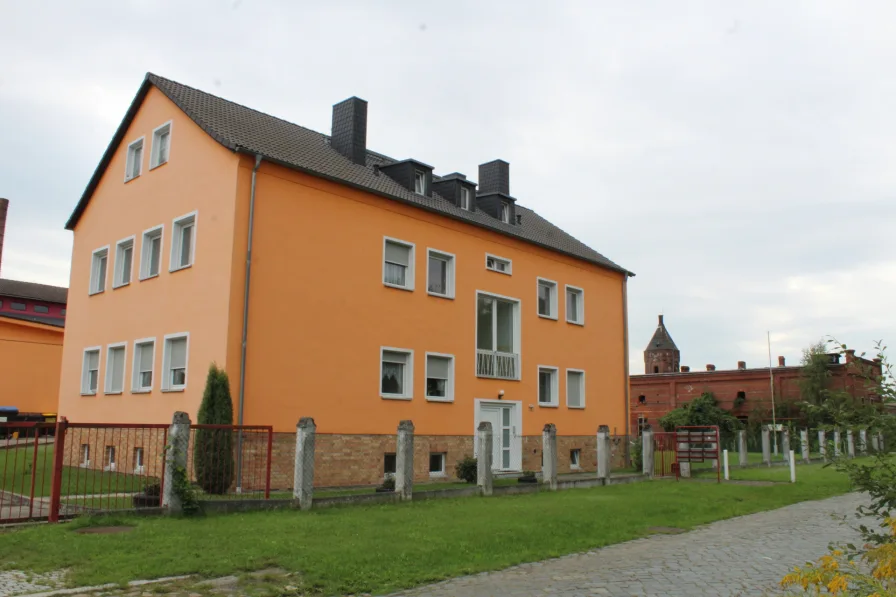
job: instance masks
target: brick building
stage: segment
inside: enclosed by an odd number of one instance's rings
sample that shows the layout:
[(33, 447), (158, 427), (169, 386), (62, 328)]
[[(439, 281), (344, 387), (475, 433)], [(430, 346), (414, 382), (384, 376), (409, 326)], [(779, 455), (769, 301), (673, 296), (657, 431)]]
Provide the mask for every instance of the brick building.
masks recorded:
[[(660, 314), (657, 329), (644, 353), (645, 374), (630, 376), (631, 423), (633, 431), (648, 423), (656, 429), (659, 425), (659, 419), (672, 410), (707, 392), (711, 392), (718, 401), (721, 408), (731, 411), (740, 419), (746, 421), (751, 417), (770, 418), (772, 409), (771, 388), (774, 388), (775, 404), (781, 404), (800, 400), (800, 383), (801, 365), (787, 365), (783, 356), (777, 357), (777, 365), (773, 367), (748, 368), (745, 361), (738, 361), (735, 369), (719, 370), (714, 364), (706, 364), (705, 370), (691, 371), (690, 367), (680, 365), (680, 352), (665, 326), (664, 317)], [(856, 356), (854, 350), (846, 350), (844, 360), (839, 353), (830, 354), (831, 390), (844, 390), (857, 399), (876, 399), (873, 391), (865, 387), (864, 378), (868, 372), (880, 374), (880, 362)]]

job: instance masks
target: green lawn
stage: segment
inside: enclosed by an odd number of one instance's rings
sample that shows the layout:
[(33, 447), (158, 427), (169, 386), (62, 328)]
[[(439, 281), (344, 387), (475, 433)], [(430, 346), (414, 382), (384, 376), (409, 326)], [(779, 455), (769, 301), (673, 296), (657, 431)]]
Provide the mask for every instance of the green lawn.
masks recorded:
[[(35, 496), (49, 496), (51, 491), (54, 445), (39, 446), (36, 467), (34, 461), (34, 452), (32, 448), (14, 450), (6, 449), (0, 450), (0, 490), (29, 495), (33, 476)], [(157, 482), (157, 479), (150, 477), (65, 466), (62, 473), (61, 495), (100, 494), (134, 492), (140, 491), (144, 485)]]
[[(0, 566), (38, 572), (68, 568), (72, 584), (87, 585), (192, 573), (212, 577), (275, 566), (300, 573), (303, 589), (329, 595), (370, 592), (381, 593), (456, 576), (558, 556), (632, 539), (648, 533), (651, 526), (690, 528), (711, 521), (774, 508), (804, 500), (824, 498), (848, 491), (848, 479), (831, 469), (812, 464), (801, 467), (799, 483), (762, 486), (663, 481), (489, 498), (475, 497), (300, 511), (291, 510), (221, 515), (184, 519), (127, 517), (57, 525), (43, 525), (9, 531), (0, 535)], [(80, 524), (107, 524), (111, 522), (135, 525), (134, 532), (109, 535), (83, 535), (72, 532)]]

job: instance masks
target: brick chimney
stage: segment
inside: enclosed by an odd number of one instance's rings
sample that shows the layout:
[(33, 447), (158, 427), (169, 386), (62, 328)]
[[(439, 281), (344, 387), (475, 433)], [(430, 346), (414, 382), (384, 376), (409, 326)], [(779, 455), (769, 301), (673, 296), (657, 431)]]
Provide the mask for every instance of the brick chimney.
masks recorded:
[(337, 151), (355, 163), (363, 166), (366, 162), (366, 139), (367, 109), (368, 105), (366, 101), (356, 97), (351, 97), (333, 106), (330, 145)]
[(785, 357), (783, 356), (778, 356), (778, 366), (781, 367), (785, 367)]
[(689, 366), (681, 366), (680, 369), (681, 372), (684, 373), (690, 372), (690, 370)]
[(716, 370), (716, 366), (713, 364), (707, 364), (706, 367), (706, 371), (714, 371)]
[(855, 350), (853, 349), (849, 349), (845, 350), (846, 359), (846, 363), (850, 363), (855, 361)]
[(738, 360), (737, 365), (738, 370), (744, 370), (746, 369), (746, 365), (745, 361), (739, 361)]
[(2, 255), (4, 242), (6, 222), (9, 202), (9, 200), (4, 198), (0, 198), (0, 273), (2, 273)]

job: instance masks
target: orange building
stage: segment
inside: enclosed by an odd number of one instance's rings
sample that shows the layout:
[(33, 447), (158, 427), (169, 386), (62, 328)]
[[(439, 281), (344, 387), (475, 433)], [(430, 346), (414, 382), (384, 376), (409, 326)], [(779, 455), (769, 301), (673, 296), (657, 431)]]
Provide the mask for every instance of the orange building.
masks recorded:
[[(10, 279), (0, 278), (0, 406), (18, 410), (18, 416), (3, 415), (8, 420), (39, 420), (57, 411), (67, 292), (65, 288)], [(9, 200), (0, 197), (0, 264), (1, 266)]]
[(333, 106), (332, 134), (327, 136), (149, 73), (66, 226), (74, 232), (70, 301), (60, 389), (60, 413), (77, 422), (168, 422), (176, 409), (196, 415), (209, 363), (216, 363), (229, 372), (238, 420), (292, 432), (299, 417), (313, 416), (323, 437), (317, 451), (355, 454), (349, 473), (367, 480), (382, 476), (400, 419), (415, 423), (421, 475), (444, 475), (463, 454), (474, 452), (473, 435), (479, 421), (491, 420), (496, 430), (495, 463), (501, 471), (538, 467), (541, 461), (534, 443), (546, 423), (556, 423), (566, 467), (593, 467), (594, 434), (600, 424), (624, 434), (627, 422), (626, 280), (631, 274), (521, 205), (510, 195), (509, 164), (499, 159), (480, 166), (478, 185), (459, 173), (438, 177), (431, 166), (415, 159), (395, 160), (366, 149), (367, 102), (354, 97)]

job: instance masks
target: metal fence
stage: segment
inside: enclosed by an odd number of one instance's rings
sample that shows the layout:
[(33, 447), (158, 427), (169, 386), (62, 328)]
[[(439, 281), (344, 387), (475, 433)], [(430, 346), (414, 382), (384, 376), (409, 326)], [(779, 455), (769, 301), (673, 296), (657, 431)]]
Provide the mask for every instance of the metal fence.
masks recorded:
[[(108, 424), (70, 423), (63, 419), (56, 423), (0, 423), (0, 523), (47, 519), (52, 521), (85, 513), (139, 510), (162, 507), (169, 450), (169, 424)], [(268, 426), (191, 425), (186, 448), (185, 479), (200, 500), (220, 500), (267, 499), (271, 495), (272, 428)]]

